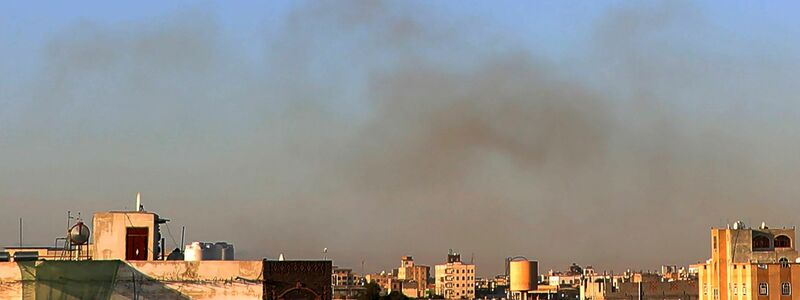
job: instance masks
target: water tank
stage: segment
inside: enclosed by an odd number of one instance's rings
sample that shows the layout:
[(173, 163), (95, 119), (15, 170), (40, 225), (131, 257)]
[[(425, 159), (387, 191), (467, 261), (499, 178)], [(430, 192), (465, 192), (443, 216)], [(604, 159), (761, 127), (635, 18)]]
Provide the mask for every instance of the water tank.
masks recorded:
[(214, 245), (215, 250), (219, 255), (219, 260), (234, 260), (234, 250), (233, 245), (226, 242), (216, 242)]
[(511, 261), (509, 264), (510, 288), (511, 291), (528, 291), (537, 289), (538, 279), (538, 262), (526, 260), (519, 260), (515, 261)]
[(192, 244), (186, 245), (184, 253), (184, 261), (199, 261), (203, 260), (203, 250), (200, 242), (193, 242)]
[(88, 227), (82, 222), (78, 222), (68, 230), (68, 236), (71, 243), (75, 245), (82, 245), (87, 243), (90, 235), (90, 231)]
[(203, 260), (220, 260), (221, 256), (221, 253), (214, 247), (214, 243), (204, 242), (202, 244), (201, 242)]
[(180, 249), (179, 248), (175, 248), (167, 257), (167, 260), (184, 260), (184, 256)]
[(18, 251), (14, 253), (14, 261), (34, 261), (38, 260), (39, 256), (37, 251)]

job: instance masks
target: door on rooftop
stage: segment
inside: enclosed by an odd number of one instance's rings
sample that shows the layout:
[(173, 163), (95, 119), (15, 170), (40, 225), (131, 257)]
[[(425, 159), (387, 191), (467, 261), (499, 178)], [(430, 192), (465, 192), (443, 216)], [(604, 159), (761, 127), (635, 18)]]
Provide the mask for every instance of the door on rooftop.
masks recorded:
[(126, 260), (147, 260), (148, 228), (137, 228), (131, 227), (127, 228), (126, 235)]

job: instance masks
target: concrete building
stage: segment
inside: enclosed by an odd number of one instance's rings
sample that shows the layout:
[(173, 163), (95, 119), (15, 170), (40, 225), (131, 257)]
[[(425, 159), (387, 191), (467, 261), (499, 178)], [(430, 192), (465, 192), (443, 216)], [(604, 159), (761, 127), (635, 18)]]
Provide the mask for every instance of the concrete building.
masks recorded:
[(402, 285), (400, 281), (394, 273), (388, 273), (383, 271), (379, 273), (368, 274), (364, 277), (367, 283), (371, 282), (375, 282), (381, 289), (382, 293), (387, 294), (393, 291), (401, 291)]
[(334, 265), (332, 275), (332, 282), (335, 287), (341, 286), (342, 287), (350, 286), (354, 285), (354, 278), (353, 274), (352, 269), (345, 268), (341, 268)]
[(800, 299), (800, 294), (795, 295), (794, 287), (800, 286), (800, 264), (798, 264), (798, 253), (795, 247), (795, 228), (770, 228), (764, 224), (757, 228), (749, 228), (741, 222), (737, 222), (725, 228), (711, 228), (711, 258), (698, 267), (699, 291), (699, 298), (703, 300), (710, 299)]
[(401, 264), (397, 271), (397, 279), (405, 281), (403, 288), (403, 294), (409, 297), (416, 298), (425, 297), (427, 292), (428, 280), (430, 273), (430, 266), (416, 265), (412, 256), (401, 256)]
[(460, 254), (451, 252), (448, 254), (446, 264), (435, 265), (435, 291), (437, 295), (441, 295), (446, 299), (473, 299), (475, 296), (475, 265), (462, 263)]
[(168, 222), (152, 212), (140, 211), (110, 211), (112, 212), (95, 213), (93, 219), (93, 242), (91, 247), (94, 260), (111, 260), (115, 259), (131, 261), (140, 260), (146, 260), (150, 261), (159, 259), (162, 253), (160, 246), (161, 235), (159, 225)]
[(585, 275), (580, 286), (580, 298), (590, 300), (609, 300), (638, 299), (642, 296), (642, 299), (663, 300), (675, 300), (679, 299), (690, 300), (698, 298), (698, 282), (696, 278), (689, 277), (679, 280), (673, 280), (654, 274), (645, 273), (644, 276), (637, 276), (638, 273), (624, 272), (626, 273), (621, 275), (603, 274)]
[[(154, 213), (144, 211), (138, 203), (139, 211), (117, 211), (96, 213), (93, 220), (93, 233), (90, 244), (88, 233), (80, 244), (84, 255), (78, 252), (79, 247), (69, 244), (64, 247), (7, 247), (0, 254), (0, 299), (273, 299), (301, 299), (330, 300), (332, 296), (332, 266), (329, 260), (266, 260), (245, 261), (223, 260), (163, 260), (165, 255), (159, 244), (160, 234), (159, 225), (167, 222)], [(231, 251), (230, 256), (221, 251), (223, 256), (234, 258), (229, 244), (215, 243)]]

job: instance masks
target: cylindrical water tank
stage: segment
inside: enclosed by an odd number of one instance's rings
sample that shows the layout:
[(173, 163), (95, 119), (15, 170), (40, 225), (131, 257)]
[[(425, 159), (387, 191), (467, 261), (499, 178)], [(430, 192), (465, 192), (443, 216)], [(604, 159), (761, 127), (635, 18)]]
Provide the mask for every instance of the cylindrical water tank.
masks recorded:
[(90, 234), (90, 230), (84, 223), (79, 221), (73, 226), (68, 230), (68, 236), (71, 243), (77, 245), (82, 245), (88, 242)]
[(509, 263), (510, 287), (510, 291), (525, 291), (536, 290), (538, 282), (538, 262), (525, 260), (521, 260), (517, 261), (512, 261)]
[(200, 242), (193, 242), (192, 244), (186, 245), (184, 253), (184, 261), (199, 261), (203, 260), (203, 250), (201, 245)]

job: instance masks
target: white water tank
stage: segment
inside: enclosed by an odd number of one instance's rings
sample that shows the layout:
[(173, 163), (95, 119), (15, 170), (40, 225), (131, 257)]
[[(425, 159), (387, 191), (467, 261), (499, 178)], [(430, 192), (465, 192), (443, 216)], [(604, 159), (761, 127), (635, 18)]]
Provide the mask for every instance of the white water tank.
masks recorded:
[(184, 257), (184, 261), (199, 261), (203, 260), (203, 248), (200, 242), (193, 242), (190, 244), (185, 246)]

